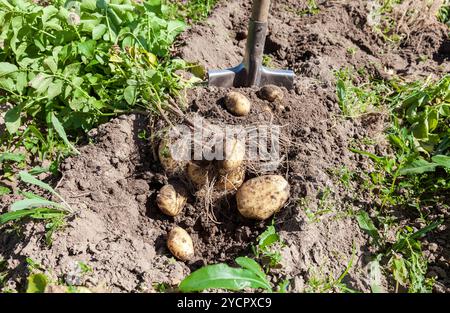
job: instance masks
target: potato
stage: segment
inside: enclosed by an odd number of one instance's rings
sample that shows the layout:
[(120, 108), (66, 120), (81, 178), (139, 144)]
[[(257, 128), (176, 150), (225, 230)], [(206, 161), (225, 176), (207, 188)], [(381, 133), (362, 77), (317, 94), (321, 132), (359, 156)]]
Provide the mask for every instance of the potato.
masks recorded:
[(191, 259), (194, 255), (194, 249), (193, 242), (190, 236), (183, 228), (179, 227), (174, 227), (168, 234), (167, 244), (168, 248), (175, 257), (183, 261), (187, 261)]
[(200, 189), (213, 180), (215, 174), (212, 166), (206, 162), (189, 162), (187, 166), (187, 176), (197, 189)]
[(243, 184), (245, 177), (245, 168), (246, 167), (242, 166), (238, 168), (231, 171), (220, 171), (219, 177), (215, 186), (217, 191), (227, 191), (227, 192), (231, 191), (236, 190)]
[(175, 216), (181, 213), (187, 201), (187, 192), (185, 188), (179, 184), (171, 185), (173, 184), (167, 184), (161, 188), (156, 198), (156, 202), (161, 212), (169, 216)]
[(158, 148), (158, 156), (161, 164), (165, 171), (169, 175), (174, 175), (183, 172), (187, 165), (187, 161), (174, 159), (171, 153), (170, 147), (173, 143), (167, 138), (162, 139)]
[(228, 111), (233, 114), (237, 116), (245, 116), (249, 114), (251, 107), (251, 103), (247, 97), (242, 94), (238, 92), (231, 92), (226, 95), (225, 100), (225, 104)]
[(244, 217), (252, 219), (265, 220), (280, 210), (289, 198), (289, 192), (290, 188), (288, 183), (281, 175), (265, 175), (248, 180), (240, 187), (236, 195), (237, 205), (239, 211)]
[(246, 149), (245, 142), (239, 139), (233, 138), (234, 139), (226, 140), (224, 147), (224, 160), (218, 161), (218, 166), (222, 169), (226, 171), (232, 171), (241, 167), (244, 161), (245, 157)]
[(259, 90), (258, 95), (261, 99), (266, 100), (270, 102), (280, 101), (284, 98), (284, 94), (282, 90), (282, 89), (277, 86), (273, 85), (266, 85)]

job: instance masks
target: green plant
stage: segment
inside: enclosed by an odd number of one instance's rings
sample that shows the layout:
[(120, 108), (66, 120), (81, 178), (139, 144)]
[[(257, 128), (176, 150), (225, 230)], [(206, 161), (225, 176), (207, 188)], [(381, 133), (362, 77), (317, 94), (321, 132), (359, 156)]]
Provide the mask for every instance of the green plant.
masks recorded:
[(168, 4), (173, 17), (183, 17), (184, 19), (196, 22), (200, 21), (206, 18), (211, 10), (212, 10), (218, 1), (219, 0), (199, 0), (175, 1), (170, 0)]
[(438, 13), (437, 17), (439, 21), (448, 25), (449, 27), (450, 25), (450, 2), (449, 0), (445, 0)]
[(2, 48), (0, 55), (0, 101), (14, 105), (5, 115), (6, 132), (0, 137), (2, 144), (1, 152), (12, 152), (19, 146), (23, 147), (32, 155), (41, 159), (59, 160), (69, 153), (78, 153), (70, 141), (75, 141), (93, 127), (119, 114), (132, 111), (148, 110), (154, 115), (163, 110), (165, 99), (176, 96), (189, 83), (174, 72), (187, 67), (184, 61), (170, 57), (170, 47), (177, 35), (184, 30), (185, 24), (177, 20), (167, 20), (167, 6), (156, 0), (142, 2), (129, 0), (86, 0), (65, 2), (58, 0), (45, 7), (28, 0), (1, 0), (0, 5), (0, 21), (2, 25), (0, 40)]
[(319, 273), (313, 272), (315, 271), (310, 271), (310, 277), (307, 283), (306, 292), (321, 293), (334, 292), (355, 293), (359, 292), (349, 287), (342, 281), (348, 274), (353, 264), (356, 252), (354, 244), (352, 250), (352, 255), (345, 269), (336, 279), (331, 275), (327, 277)]
[(29, 192), (23, 192), (25, 199), (17, 201), (11, 205), (11, 211), (0, 215), (0, 225), (13, 221), (17, 221), (27, 217), (35, 220), (45, 220), (46, 236), (45, 236), (47, 244), (50, 245), (53, 233), (58, 229), (64, 225), (64, 219), (67, 213), (73, 212), (73, 210), (67, 202), (49, 185), (37, 179), (27, 172), (21, 171), (19, 175), (21, 181), (38, 187), (49, 192), (59, 199), (61, 203), (51, 201)]
[(276, 267), (280, 263), (282, 258), (279, 249), (283, 247), (284, 245), (272, 222), (272, 225), (268, 226), (266, 230), (261, 234), (257, 238), (257, 245), (252, 246), (252, 250), (256, 258), (261, 261), (262, 265), (263, 263), (268, 271), (271, 268)]
[[(240, 267), (231, 267), (226, 264), (218, 264), (205, 266), (192, 273), (181, 282), (179, 286), (179, 291), (186, 292), (200, 291), (208, 289), (213, 289), (242, 290), (247, 288), (260, 289), (271, 292), (274, 290), (266, 273), (272, 268), (279, 264), (281, 260), (281, 255), (276, 249), (282, 245), (281, 239), (277, 233), (272, 223), (257, 239), (257, 243), (252, 249), (257, 259), (261, 261), (265, 266), (266, 271), (264, 271), (260, 264), (251, 258), (245, 257), (238, 257), (235, 261)], [(288, 285), (288, 280), (283, 280), (276, 287), (277, 292), (285, 292)]]
[(309, 15), (314, 15), (319, 13), (320, 11), (320, 9), (317, 4), (315, 0), (307, 0), (307, 8), (299, 11), (298, 14), (298, 15), (302, 16)]

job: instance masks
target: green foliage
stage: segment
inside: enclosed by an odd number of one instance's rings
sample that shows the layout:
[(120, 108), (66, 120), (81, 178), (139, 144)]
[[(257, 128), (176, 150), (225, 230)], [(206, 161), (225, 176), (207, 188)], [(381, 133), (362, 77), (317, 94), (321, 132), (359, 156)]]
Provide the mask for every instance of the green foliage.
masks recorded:
[(200, 291), (208, 289), (224, 289), (238, 291), (247, 288), (271, 290), (271, 286), (266, 277), (266, 275), (258, 263), (249, 258), (243, 257), (236, 258), (236, 263), (242, 267), (238, 268), (234, 268), (224, 264), (216, 264), (203, 267), (191, 274), (180, 283), (179, 290), (183, 292), (187, 292)]
[(197, 22), (206, 19), (209, 13), (214, 7), (217, 4), (218, 0), (192, 0), (182, 1), (170, 0), (168, 4), (171, 15), (175, 17), (181, 17), (192, 22)]
[(270, 225), (263, 233), (258, 236), (256, 245), (251, 247), (256, 258), (260, 260), (265, 266), (268, 269), (275, 267), (280, 263), (282, 258), (279, 249), (283, 247), (283, 243), (274, 226)]
[(133, 110), (147, 109), (157, 115), (167, 97), (176, 96), (187, 83), (174, 72), (186, 66), (183, 61), (171, 58), (169, 52), (174, 39), (186, 27), (182, 21), (166, 19), (167, 7), (159, 1), (105, 0), (84, 0), (67, 2), (57, 1), (45, 7), (28, 0), (1, 0), (0, 5), (0, 41), (2, 48), (0, 55), (0, 101), (12, 103), (13, 107), (6, 113), (5, 121), (8, 132), (1, 136), (2, 150), (10, 151), (16, 146), (23, 146), (32, 154), (36, 154), (42, 159), (54, 159), (71, 152), (78, 153), (69, 140), (75, 140), (93, 127), (116, 115)]
[(44, 293), (46, 288), (48, 284), (48, 278), (45, 274), (41, 273), (37, 273), (35, 274), (31, 274), (27, 279), (27, 286), (26, 293)]
[(450, 25), (450, 2), (449, 0), (445, 0), (443, 4), (438, 13), (438, 17), (437, 15), (439, 21), (448, 25), (449, 27)]
[(49, 185), (37, 179), (27, 172), (22, 171), (18, 174), (22, 182), (37, 186), (51, 193), (63, 202), (59, 203), (45, 199), (35, 194), (27, 192), (22, 193), (25, 197), (25, 199), (17, 201), (11, 205), (10, 211), (0, 215), (0, 225), (5, 224), (9, 222), (21, 220), (25, 218), (30, 218), (34, 220), (42, 220), (46, 222), (45, 226), (46, 232), (45, 238), (48, 245), (51, 245), (52, 236), (55, 231), (63, 226), (67, 212), (72, 212), (73, 210), (57, 192)]

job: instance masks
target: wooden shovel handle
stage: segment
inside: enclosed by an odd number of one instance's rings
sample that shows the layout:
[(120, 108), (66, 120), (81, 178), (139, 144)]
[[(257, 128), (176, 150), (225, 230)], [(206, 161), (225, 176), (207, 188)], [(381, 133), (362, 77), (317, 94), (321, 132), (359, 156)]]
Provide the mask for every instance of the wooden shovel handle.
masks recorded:
[(266, 23), (268, 20), (269, 11), (270, 5), (271, 0), (253, 0), (252, 9), (252, 14), (251, 18), (253, 21)]

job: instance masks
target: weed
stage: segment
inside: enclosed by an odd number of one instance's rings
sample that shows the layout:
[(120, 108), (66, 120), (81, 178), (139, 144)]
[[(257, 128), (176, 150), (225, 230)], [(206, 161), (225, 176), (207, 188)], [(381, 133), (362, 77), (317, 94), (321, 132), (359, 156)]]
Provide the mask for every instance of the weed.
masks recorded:
[(283, 247), (284, 245), (272, 222), (272, 225), (267, 227), (265, 231), (257, 237), (257, 245), (252, 246), (252, 250), (258, 260), (261, 260), (261, 263), (265, 265), (267, 271), (279, 265), (282, 258), (279, 249)]
[(318, 6), (316, 2), (316, 0), (307, 0), (307, 8), (299, 11), (298, 12), (297, 14), (301, 16), (310, 15), (314, 15), (319, 13), (320, 12), (320, 8)]
[(437, 17), (439, 21), (450, 26), (450, 2), (449, 0), (445, 0), (443, 4), (438, 13), (438, 15)]
[(262, 62), (263, 66), (270, 67), (270, 68), (274, 67), (272, 65), (273, 59), (270, 55), (264, 54), (263, 56), (263, 60)]

